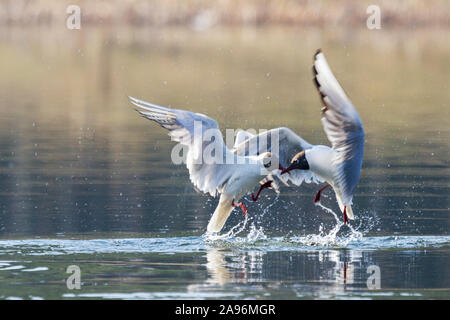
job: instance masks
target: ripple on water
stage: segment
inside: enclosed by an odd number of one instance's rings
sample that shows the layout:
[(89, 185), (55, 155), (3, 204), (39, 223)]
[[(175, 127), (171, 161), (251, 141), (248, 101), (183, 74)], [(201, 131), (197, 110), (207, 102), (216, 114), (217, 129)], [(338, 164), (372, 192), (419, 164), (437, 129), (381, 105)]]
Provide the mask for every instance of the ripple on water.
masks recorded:
[[(280, 251), (311, 250), (319, 250), (333, 248), (342, 248), (362, 250), (393, 249), (434, 248), (450, 245), (450, 236), (404, 236), (362, 237), (352, 236), (332, 237), (328, 234), (324, 235), (312, 235), (289, 237), (267, 237), (262, 235), (260, 230), (255, 229), (246, 236), (215, 239), (207, 238), (203, 236), (159, 238), (98, 239), (85, 240), (63, 239), (1, 240), (0, 245), (0, 254), (37, 255), (48, 255), (108, 253), (178, 253), (205, 252), (212, 248), (223, 248), (247, 250)], [(5, 262), (1, 262), (0, 271), (11, 267)]]

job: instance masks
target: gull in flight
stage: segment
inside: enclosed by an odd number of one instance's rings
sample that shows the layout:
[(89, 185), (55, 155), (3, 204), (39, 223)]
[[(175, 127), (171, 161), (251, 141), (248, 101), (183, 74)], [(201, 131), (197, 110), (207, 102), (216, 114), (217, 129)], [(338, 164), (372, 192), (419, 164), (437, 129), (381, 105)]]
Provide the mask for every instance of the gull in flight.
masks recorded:
[[(303, 182), (328, 183), (319, 190), (314, 199), (314, 203), (319, 202), (323, 191), (329, 186), (333, 188), (340, 209), (343, 215), (344, 224), (355, 218), (351, 206), (354, 192), (359, 180), (362, 163), (364, 146), (364, 130), (359, 116), (355, 108), (334, 76), (322, 52), (318, 50), (315, 55), (313, 69), (315, 86), (318, 90), (323, 105), (322, 112), (322, 124), (328, 139), (331, 143), (332, 147), (320, 145), (311, 145), (291, 130), (285, 127), (273, 129), (257, 135), (244, 131), (239, 131), (233, 151), (237, 154), (243, 156), (249, 156), (253, 154), (248, 145), (257, 144), (257, 153), (260, 145), (264, 145), (264, 150), (274, 153), (279, 159), (280, 168), (285, 167), (280, 174), (275, 176), (287, 185), (289, 181), (298, 186)], [(279, 147), (278, 153), (273, 152), (272, 148), (277, 143)], [(272, 139), (276, 135), (278, 139)], [(261, 144), (260, 141), (268, 141)], [(262, 188), (268, 186), (263, 184)]]
[[(169, 131), (169, 135), (172, 140), (187, 146), (186, 165), (189, 171), (190, 179), (196, 190), (214, 196), (220, 194), (219, 203), (207, 227), (207, 232), (219, 232), (223, 227), (233, 208), (239, 206), (246, 215), (247, 210), (243, 203), (237, 202), (246, 194), (253, 190), (256, 185), (262, 184), (256, 196), (252, 194), (253, 201), (257, 200), (262, 189), (271, 187), (277, 190), (270, 179), (273, 155), (269, 152), (245, 156), (239, 155), (226, 147), (217, 122), (213, 119), (202, 114), (160, 106), (129, 97), (131, 103), (138, 107), (137, 111), (146, 118), (156, 122)], [(213, 150), (216, 157), (212, 159), (207, 157), (213, 153), (207, 153), (206, 150)], [(283, 167), (275, 167), (278, 174)], [(199, 126), (200, 130), (196, 129), (196, 124)]]

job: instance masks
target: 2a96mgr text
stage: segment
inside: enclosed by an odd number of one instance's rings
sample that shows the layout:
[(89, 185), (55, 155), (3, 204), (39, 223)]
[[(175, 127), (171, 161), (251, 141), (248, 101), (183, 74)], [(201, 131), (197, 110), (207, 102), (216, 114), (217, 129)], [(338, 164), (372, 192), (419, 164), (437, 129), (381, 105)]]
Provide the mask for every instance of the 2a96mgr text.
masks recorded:
[(195, 315), (204, 317), (204, 318), (208, 316), (208, 314), (227, 315), (276, 315), (275, 305), (266, 304), (256, 305), (223, 304), (220, 304), (218, 308), (207, 306), (188, 306), (184, 304), (175, 308), (175, 315)]

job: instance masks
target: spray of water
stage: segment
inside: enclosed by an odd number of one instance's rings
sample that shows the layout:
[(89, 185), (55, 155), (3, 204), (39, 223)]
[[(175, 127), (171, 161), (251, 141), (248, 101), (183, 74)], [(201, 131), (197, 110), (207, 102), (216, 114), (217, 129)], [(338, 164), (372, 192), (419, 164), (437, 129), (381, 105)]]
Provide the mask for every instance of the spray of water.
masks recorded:
[[(363, 232), (359, 231), (361, 227), (361, 223), (356, 228), (351, 224), (344, 224), (336, 213), (331, 209), (319, 203), (315, 204), (334, 218), (335, 222), (331, 230), (327, 231), (323, 223), (319, 227), (319, 233), (302, 236), (289, 236), (278, 238), (276, 241), (287, 242), (292, 245), (313, 246), (332, 246), (345, 247), (351, 242), (355, 242), (360, 241), (363, 237)], [(261, 222), (264, 217), (278, 201), (278, 195), (270, 204), (263, 208), (261, 213), (254, 215), (246, 215), (244, 220), (239, 223), (227, 232), (221, 235), (207, 233), (203, 236), (205, 240), (209, 242), (214, 241), (228, 242), (236, 244), (253, 244), (258, 241), (266, 241), (273, 242), (274, 239), (269, 238), (265, 233)], [(246, 236), (237, 236), (242, 233), (248, 230)]]
[[(262, 208), (262, 212), (255, 215), (250, 214), (250, 213), (246, 215), (244, 220), (240, 222), (224, 234), (220, 235), (216, 233), (210, 233), (206, 232), (202, 237), (207, 241), (233, 241), (251, 243), (262, 240), (266, 240), (267, 236), (265, 235), (263, 226), (258, 226), (264, 217), (277, 202), (278, 202), (279, 196), (277, 195), (274, 200), (268, 205)], [(247, 225), (249, 225), (249, 231), (246, 237), (236, 237), (240, 234), (246, 229)]]
[[(314, 234), (303, 236), (294, 236), (286, 240), (291, 243), (304, 245), (311, 246), (332, 246), (345, 247), (348, 243), (358, 241), (363, 238), (363, 234), (355, 229), (351, 224), (344, 224), (335, 212), (329, 208), (324, 206), (320, 203), (315, 204), (325, 211), (333, 216), (336, 222), (333, 228), (328, 232), (325, 231), (323, 224), (320, 225), (318, 234)], [(338, 236), (338, 234), (341, 230), (344, 234), (342, 236)]]
[(233, 227), (226, 233), (221, 235), (215, 232), (211, 233), (212, 232), (206, 232), (203, 236), (203, 238), (207, 241), (227, 240), (235, 237), (243, 231), (244, 231), (247, 224), (249, 220), (249, 214), (247, 214), (246, 216), (245, 214), (245, 219)]

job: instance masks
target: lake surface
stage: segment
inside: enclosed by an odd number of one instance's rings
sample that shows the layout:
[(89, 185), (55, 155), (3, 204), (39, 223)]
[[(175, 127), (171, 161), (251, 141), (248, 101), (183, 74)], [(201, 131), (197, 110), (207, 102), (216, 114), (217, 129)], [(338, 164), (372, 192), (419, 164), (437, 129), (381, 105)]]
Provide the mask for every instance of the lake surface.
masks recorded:
[[(399, 29), (366, 30), (295, 28), (233, 28), (198, 31), (177, 29), (87, 28), (77, 31), (55, 28), (5, 28), (0, 30), (0, 227), (0, 299), (87, 299), (305, 299), (394, 298), (401, 299), (450, 298), (449, 150), (450, 98), (450, 31), (446, 29), (409, 30)], [(170, 163), (172, 143), (163, 128), (138, 116), (128, 101), (129, 95), (155, 103), (204, 113), (218, 120), (221, 129), (267, 129), (286, 125), (313, 144), (329, 144), (320, 124), (320, 103), (311, 79), (312, 55), (322, 47), (334, 72), (358, 110), (366, 130), (366, 146), (361, 178), (353, 201), (356, 218), (349, 226), (342, 225), (334, 195), (328, 190), (323, 193), (322, 208), (311, 201), (320, 186), (303, 184), (300, 189), (283, 187), (279, 196), (267, 189), (256, 203), (244, 198), (249, 213), (246, 219), (239, 210), (234, 210), (220, 237), (205, 237), (206, 226), (218, 200), (194, 192), (185, 167)], [(70, 265), (78, 266), (81, 272), (81, 289), (69, 289), (66, 284)]]

